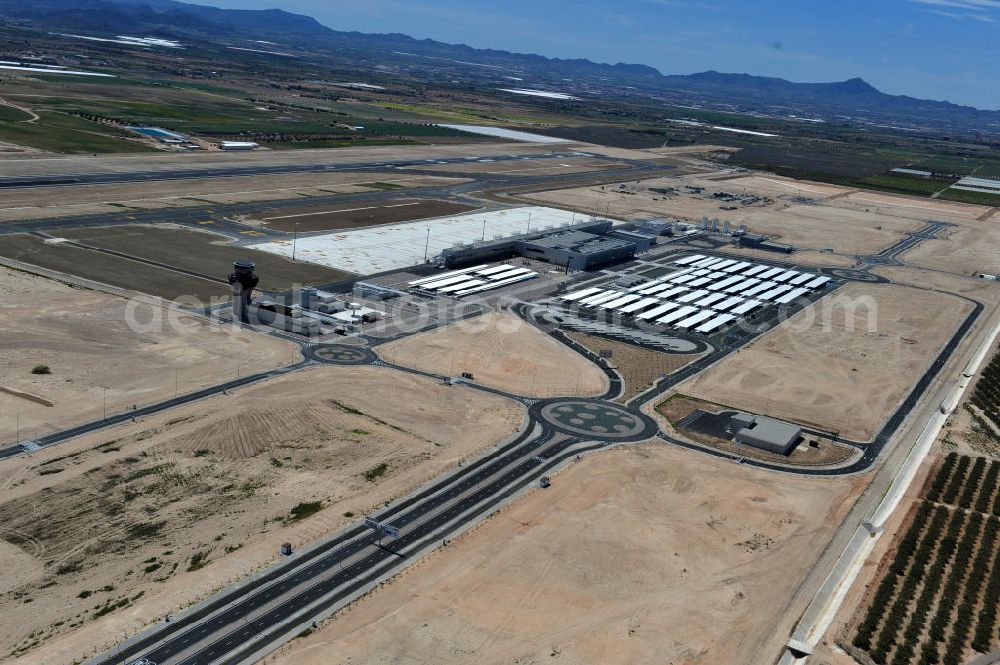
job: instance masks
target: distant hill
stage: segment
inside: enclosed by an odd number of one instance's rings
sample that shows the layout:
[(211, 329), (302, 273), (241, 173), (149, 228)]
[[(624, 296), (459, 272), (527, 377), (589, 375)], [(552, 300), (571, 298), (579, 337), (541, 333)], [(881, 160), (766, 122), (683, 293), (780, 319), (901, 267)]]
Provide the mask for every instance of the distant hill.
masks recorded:
[(165, 0), (0, 0), (0, 17), (26, 20), (49, 29), (106, 35), (112, 25), (114, 33), (171, 38), (180, 40), (235, 41), (265, 40), (314, 52), (351, 50), (388, 61), (422, 58), (440, 66), (474, 68), (470, 74), (484, 78), (484, 68), (493, 68), (493, 75), (511, 74), (539, 85), (556, 85), (585, 93), (589, 89), (601, 94), (651, 93), (667, 101), (694, 101), (749, 110), (758, 109), (789, 113), (856, 118), (888, 123), (923, 124), (1000, 133), (1000, 113), (943, 102), (884, 94), (859, 78), (830, 83), (794, 83), (784, 79), (710, 71), (687, 75), (664, 75), (655, 68), (639, 64), (603, 64), (584, 59), (562, 59), (450, 44), (428, 39), (420, 40), (401, 34), (370, 34), (334, 30), (309, 17), (278, 10), (230, 10)]

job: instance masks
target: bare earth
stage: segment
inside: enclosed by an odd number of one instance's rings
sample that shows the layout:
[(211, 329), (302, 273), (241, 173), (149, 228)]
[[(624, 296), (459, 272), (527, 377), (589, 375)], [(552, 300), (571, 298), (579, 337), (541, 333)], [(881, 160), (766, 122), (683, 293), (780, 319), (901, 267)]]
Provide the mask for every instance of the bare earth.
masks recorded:
[[(945, 294), (892, 285), (871, 285), (855, 283), (843, 288), (759, 338), (738, 353), (730, 355), (706, 371), (676, 386), (679, 392), (756, 413), (760, 413), (835, 432), (856, 440), (869, 440), (907, 393), (973, 306), (969, 303)], [(845, 306), (831, 307), (831, 299), (872, 297), (876, 305), (875, 332), (869, 332), (869, 321), (864, 305), (857, 308), (852, 332)]]
[[(0, 386), (35, 395), (55, 405), (51, 407), (0, 391), (0, 443), (13, 442), (19, 433), (22, 440), (101, 418), (104, 413), (117, 414), (135, 405), (144, 405), (210, 385), (235, 378), (238, 372), (245, 375), (286, 365), (301, 359), (297, 346), (277, 338), (223, 326), (215, 327), (207, 320), (105, 294), (73, 288), (52, 280), (0, 268), (0, 292), (4, 293), (0, 310), (4, 321), (0, 336)], [(130, 308), (135, 307), (132, 321), (148, 325), (156, 315), (164, 323), (160, 331), (129, 327)], [(52, 374), (31, 374), (35, 365), (48, 365)]]
[[(973, 206), (952, 206), (931, 201), (889, 196), (872, 198), (850, 193), (857, 190), (817, 183), (762, 175), (719, 180), (705, 174), (678, 177), (667, 177), (624, 183), (624, 189), (615, 184), (546, 191), (522, 195), (522, 199), (602, 213), (629, 219), (663, 215), (697, 222), (704, 216), (746, 225), (751, 232), (766, 234), (775, 240), (806, 250), (828, 250), (846, 257), (875, 253), (903, 239), (906, 233), (918, 230), (930, 219), (969, 219), (969, 210), (985, 211)], [(726, 204), (712, 198), (712, 192), (723, 191), (736, 194), (744, 192), (769, 196), (774, 200), (728, 210), (720, 209)], [(688, 192), (687, 186), (704, 187), (702, 194)], [(666, 194), (653, 189), (674, 188), (674, 192)], [(836, 257), (830, 257), (825, 263), (836, 265)]]
[(864, 483), (862, 479), (808, 479), (765, 473), (654, 442), (597, 453), (555, 475), (552, 488), (535, 491), (333, 619), (314, 634), (291, 643), (265, 662), (283, 665), (492, 664), (560, 662), (587, 665), (772, 663), (801, 606), (795, 591)]
[[(83, 437), (41, 452), (0, 463), (0, 534), (6, 542), (0, 548), (0, 616), (18, 615), (18, 622), (0, 622), (0, 654), (26, 649), (16, 663), (71, 663), (100, 649), (106, 643), (192, 603), (222, 585), (274, 560), (283, 541), (298, 547), (331, 533), (386, 500), (402, 495), (514, 433), (523, 423), (523, 407), (503, 398), (384, 368), (326, 366), (313, 368), (232, 393), (182, 407), (140, 422)], [(321, 511), (298, 522), (289, 519), (291, 509), (301, 502), (323, 502)], [(126, 606), (102, 617), (94, 616), (105, 603), (126, 599)], [(205, 553), (209, 564), (200, 570), (187, 571), (196, 553)], [(44, 645), (28, 649), (35, 637)]]
[(464, 372), (472, 372), (476, 382), (516, 394), (540, 397), (564, 395), (595, 396), (603, 394), (608, 388), (607, 376), (594, 365), (562, 344), (510, 314), (493, 313), (429, 332), (415, 335), (378, 347), (378, 354), (391, 362), (448, 376), (457, 376)]

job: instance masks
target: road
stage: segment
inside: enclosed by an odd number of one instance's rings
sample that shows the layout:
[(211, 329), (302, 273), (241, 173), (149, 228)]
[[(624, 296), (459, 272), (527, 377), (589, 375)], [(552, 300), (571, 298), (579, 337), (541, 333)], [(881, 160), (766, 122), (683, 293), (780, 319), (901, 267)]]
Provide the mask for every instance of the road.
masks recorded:
[[(472, 525), (543, 476), (573, 457), (623, 443), (647, 439), (658, 430), (652, 419), (601, 399), (527, 399), (470, 383), (470, 389), (484, 390), (520, 401), (528, 407), (529, 424), (517, 437), (476, 461), (374, 515), (381, 523), (390, 523), (400, 531), (400, 538), (382, 543), (361, 523), (240, 587), (224, 592), (204, 605), (154, 629), (117, 650), (87, 662), (97, 665), (113, 665), (145, 658), (159, 665), (196, 665), (249, 662), (356, 597), (369, 586), (403, 569), (426, 548), (433, 548)], [(558, 408), (612, 410), (619, 416), (635, 420), (635, 429), (623, 434), (580, 435), (567, 426), (549, 419), (546, 412)], [(605, 398), (617, 395), (622, 385), (613, 382)], [(416, 371), (376, 360), (378, 364), (405, 371)]]

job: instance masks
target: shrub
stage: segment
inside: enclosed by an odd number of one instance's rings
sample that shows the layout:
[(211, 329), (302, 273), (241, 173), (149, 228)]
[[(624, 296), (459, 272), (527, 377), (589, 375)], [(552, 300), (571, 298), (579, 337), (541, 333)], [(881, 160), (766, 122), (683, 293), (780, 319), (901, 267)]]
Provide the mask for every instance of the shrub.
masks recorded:
[(50, 366), (41, 364), (34, 366), (31, 371), (32, 374), (39, 375), (47, 375), (51, 374)]

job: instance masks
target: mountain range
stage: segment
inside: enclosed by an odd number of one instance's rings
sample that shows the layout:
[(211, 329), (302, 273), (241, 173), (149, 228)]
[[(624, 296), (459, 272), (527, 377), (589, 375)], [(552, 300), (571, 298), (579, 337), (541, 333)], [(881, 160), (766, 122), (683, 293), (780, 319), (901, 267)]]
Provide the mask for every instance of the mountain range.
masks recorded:
[(168, 38), (183, 41), (268, 41), (312, 52), (353, 50), (364, 56), (392, 60), (423, 58), (452, 67), (479, 67), (478, 76), (484, 76), (483, 67), (494, 70), (490, 74), (507, 73), (536, 85), (570, 85), (578, 91), (590, 89), (606, 92), (633, 90), (671, 100), (687, 95), (701, 102), (746, 109), (759, 109), (917, 126), (925, 125), (1000, 133), (1000, 111), (984, 111), (951, 103), (884, 94), (859, 78), (830, 83), (797, 83), (777, 78), (709, 71), (690, 75), (664, 75), (655, 68), (639, 64), (603, 64), (584, 59), (561, 59), (446, 43), (428, 39), (419, 40), (402, 34), (371, 34), (333, 30), (310, 17), (279, 10), (232, 10), (165, 0), (0, 0), (0, 18), (30, 23), (47, 29), (106, 35), (110, 26), (114, 26), (114, 33)]

